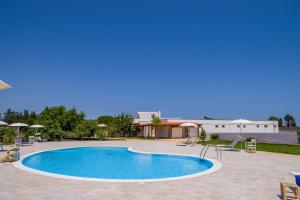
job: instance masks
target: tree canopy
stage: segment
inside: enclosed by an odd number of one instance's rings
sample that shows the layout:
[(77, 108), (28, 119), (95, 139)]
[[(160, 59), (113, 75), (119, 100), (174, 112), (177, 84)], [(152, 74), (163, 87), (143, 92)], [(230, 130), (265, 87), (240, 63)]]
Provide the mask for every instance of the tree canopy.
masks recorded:
[(157, 138), (158, 137), (157, 134), (157, 127), (161, 125), (161, 119), (157, 116), (153, 116), (151, 122), (151, 123), (155, 128), (155, 137)]
[[(135, 135), (135, 130), (133, 122), (134, 119), (132, 114), (124, 113), (114, 116), (99, 116), (96, 120), (90, 119), (86, 119), (84, 113), (79, 111), (74, 107), (69, 109), (63, 106), (55, 106), (51, 107), (45, 107), (40, 114), (26, 110), (23, 112), (16, 112), (9, 109), (5, 112), (2, 119), (0, 119), (9, 123), (20, 122), (27, 123), (28, 125), (39, 124), (43, 125), (45, 127), (38, 130), (41, 134), (42, 138), (50, 140), (73, 139), (99, 138), (101, 141), (107, 137), (111, 137), (116, 136), (116, 132), (120, 136), (126, 137)], [(0, 130), (0, 142), (12, 142), (15, 136), (14, 130), (8, 127), (5, 127)], [(36, 132), (30, 128), (22, 128), (22, 137), (26, 139), (30, 135), (32, 135)], [(107, 124), (107, 127), (98, 127), (97, 124), (101, 124)]]
[[(294, 117), (292, 115), (288, 114), (284, 116), (285, 126), (288, 127), (296, 127), (296, 121)], [(279, 121), (278, 122), (279, 127), (282, 127), (283, 126), (283, 122), (282, 118), (275, 116), (271, 116), (267, 119), (270, 120), (275, 121)]]
[(287, 115), (286, 114), (284, 118), (286, 122), (286, 126), (289, 127), (296, 127), (296, 123), (295, 119), (292, 115), (288, 114)]
[(100, 116), (97, 118), (97, 122), (100, 124), (104, 124), (109, 125), (113, 123), (114, 123), (114, 118), (115, 117), (111, 116), (105, 115), (107, 116)]
[(270, 116), (268, 119), (268, 120), (273, 121), (278, 121), (278, 126), (281, 127), (283, 126), (282, 118), (275, 116)]
[(115, 116), (114, 121), (114, 123), (116, 128), (116, 132), (122, 136), (123, 137), (133, 136), (135, 129), (133, 124), (134, 116), (128, 113), (122, 113), (119, 115)]

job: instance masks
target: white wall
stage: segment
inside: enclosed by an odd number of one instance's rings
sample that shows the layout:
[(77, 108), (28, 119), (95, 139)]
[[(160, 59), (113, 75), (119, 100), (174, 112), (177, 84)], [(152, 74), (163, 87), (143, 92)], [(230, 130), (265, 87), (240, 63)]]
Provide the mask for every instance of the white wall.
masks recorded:
[[(184, 123), (188, 122), (198, 124), (204, 129), (205, 129), (207, 133), (279, 133), (278, 125), (278, 121), (250, 121), (253, 123), (240, 128), (237, 124), (233, 124), (229, 123), (233, 120), (195, 120), (175, 118), (162, 118), (166, 122), (173, 122)], [(148, 132), (154, 136), (154, 130), (148, 130), (150, 126), (146, 126), (151, 124), (152, 115), (159, 116), (160, 118), (160, 112), (138, 112), (139, 117), (133, 121), (141, 125), (146, 125), (144, 129), (144, 137), (148, 136)], [(177, 138), (181, 138), (183, 135), (183, 131), (181, 127), (172, 128), (172, 133), (173, 137)], [(168, 133), (167, 127), (166, 129), (161, 129), (158, 131), (161, 137), (167, 137)], [(198, 136), (198, 132), (197, 128), (190, 128), (190, 136)]]
[(246, 124), (241, 126), (242, 127), (237, 127), (240, 125), (236, 124), (231, 124), (230, 121), (220, 120), (201, 120), (202, 128), (208, 133), (277, 133), (279, 132), (278, 127), (278, 122), (274, 121), (251, 121), (254, 123), (250, 124)]

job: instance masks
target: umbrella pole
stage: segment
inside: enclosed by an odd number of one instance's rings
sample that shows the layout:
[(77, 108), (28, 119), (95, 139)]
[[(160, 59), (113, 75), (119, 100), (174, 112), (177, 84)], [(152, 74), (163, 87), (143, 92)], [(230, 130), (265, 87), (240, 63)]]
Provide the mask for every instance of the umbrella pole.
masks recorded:
[[(242, 135), (242, 124), (240, 124), (240, 132)], [(242, 136), (241, 138), (241, 152), (242, 150)]]

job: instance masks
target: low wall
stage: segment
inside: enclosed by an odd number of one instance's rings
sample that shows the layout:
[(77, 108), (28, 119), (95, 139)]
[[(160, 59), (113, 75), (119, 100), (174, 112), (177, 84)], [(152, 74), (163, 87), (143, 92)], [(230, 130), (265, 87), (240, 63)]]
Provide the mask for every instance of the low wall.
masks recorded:
[(288, 144), (298, 144), (298, 137), (296, 132), (283, 132), (285, 133), (280, 132), (280, 133), (236, 133), (220, 133), (219, 136), (221, 140), (232, 140), (236, 137), (239, 136), (243, 138), (243, 140), (249, 137), (253, 137), (257, 139), (258, 142), (269, 143)]

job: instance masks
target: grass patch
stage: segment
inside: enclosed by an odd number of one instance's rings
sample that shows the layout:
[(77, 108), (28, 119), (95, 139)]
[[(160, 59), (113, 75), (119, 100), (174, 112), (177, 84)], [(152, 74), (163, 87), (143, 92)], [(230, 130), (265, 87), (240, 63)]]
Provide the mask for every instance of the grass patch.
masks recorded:
[[(278, 153), (291, 154), (296, 155), (300, 155), (300, 145), (296, 145), (280, 144), (273, 144), (261, 143), (257, 143), (257, 151), (261, 151)], [(229, 144), (232, 142), (230, 141), (215, 140), (211, 140), (209, 141), (201, 142), (198, 144)], [(235, 147), (236, 148), (240, 149), (241, 145), (239, 142)], [(244, 148), (244, 143), (243, 146)]]

